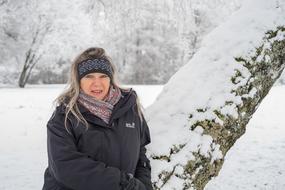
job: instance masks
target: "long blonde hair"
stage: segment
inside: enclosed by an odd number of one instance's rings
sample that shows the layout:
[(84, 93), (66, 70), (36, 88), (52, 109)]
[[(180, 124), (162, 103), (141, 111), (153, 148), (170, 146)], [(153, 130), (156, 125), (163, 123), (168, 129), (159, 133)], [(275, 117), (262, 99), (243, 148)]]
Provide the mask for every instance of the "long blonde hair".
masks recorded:
[[(80, 111), (77, 104), (77, 100), (79, 96), (80, 90), (80, 85), (78, 73), (78, 64), (86, 60), (90, 59), (94, 59), (103, 58), (109, 61), (113, 74), (112, 85), (115, 87), (124, 88), (119, 87), (116, 76), (116, 70), (114, 66), (110, 57), (105, 54), (105, 50), (102, 48), (95, 47), (91, 47), (84, 51), (78, 56), (77, 56), (72, 65), (71, 68), (69, 80), (67, 84), (68, 85), (66, 90), (56, 98), (55, 103), (58, 105), (65, 104), (66, 107), (65, 112), (65, 122), (64, 120), (65, 127), (68, 132), (67, 125), (68, 115), (73, 113), (79, 124), (79, 122), (83, 122), (86, 127), (87, 130), (89, 126), (89, 124), (88, 123), (83, 116)], [(138, 98), (138, 96), (136, 100), (137, 104), (137, 111), (139, 115), (141, 122), (142, 120), (142, 107)]]

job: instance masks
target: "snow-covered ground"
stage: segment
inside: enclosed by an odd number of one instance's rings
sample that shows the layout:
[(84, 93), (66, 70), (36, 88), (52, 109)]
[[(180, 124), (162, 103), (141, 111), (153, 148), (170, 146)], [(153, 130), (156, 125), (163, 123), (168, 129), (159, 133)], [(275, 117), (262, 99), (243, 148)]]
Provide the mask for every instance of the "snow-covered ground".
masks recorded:
[[(53, 110), (52, 103), (54, 99), (63, 89), (63, 85), (29, 86), (25, 89), (9, 88), (4, 88), (0, 89), (0, 129), (1, 133), (0, 144), (0, 190), (37, 190), (41, 189), (43, 181), (43, 172), (47, 165), (46, 142), (46, 130), (45, 125)], [(246, 134), (241, 137), (225, 158), (225, 162), (219, 176), (208, 184), (206, 190), (281, 190), (285, 189), (285, 161), (284, 157), (285, 153), (285, 122), (282, 116), (285, 114), (285, 86), (275, 86), (270, 92), (260, 106), (248, 125)], [(162, 89), (162, 86), (133, 86), (140, 96), (142, 104), (146, 107), (151, 104)], [(153, 136), (151, 138), (161, 138)]]

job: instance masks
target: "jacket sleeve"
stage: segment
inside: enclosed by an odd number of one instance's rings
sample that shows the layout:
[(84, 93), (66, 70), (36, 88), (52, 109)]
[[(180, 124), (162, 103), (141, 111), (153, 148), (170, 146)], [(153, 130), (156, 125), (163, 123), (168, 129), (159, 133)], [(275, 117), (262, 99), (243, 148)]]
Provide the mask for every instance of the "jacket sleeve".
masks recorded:
[(145, 185), (146, 189), (147, 190), (153, 190), (152, 186), (151, 177), (151, 168), (150, 161), (147, 157), (146, 154), (146, 150), (145, 146), (150, 143), (150, 136), (149, 129), (146, 122), (144, 118), (143, 119), (141, 133), (141, 142), (139, 159), (136, 167), (135, 176), (138, 179)]
[(48, 122), (47, 127), (47, 139), (48, 153), (49, 169), (51, 173), (58, 182), (64, 186), (71, 189), (78, 190), (92, 190), (97, 189), (108, 190), (120, 190), (120, 169), (106, 166), (103, 162), (95, 161), (84, 154), (78, 151), (75, 143), (75, 139), (73, 135), (66, 130), (64, 124), (64, 114), (59, 115), (55, 114), (52, 119)]

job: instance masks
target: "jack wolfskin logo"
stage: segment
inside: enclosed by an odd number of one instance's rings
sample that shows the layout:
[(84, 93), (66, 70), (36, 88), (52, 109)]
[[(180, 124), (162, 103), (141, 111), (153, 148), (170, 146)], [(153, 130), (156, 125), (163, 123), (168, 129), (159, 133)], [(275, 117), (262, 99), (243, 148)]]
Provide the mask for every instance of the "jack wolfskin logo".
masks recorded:
[(131, 123), (126, 123), (126, 127), (129, 128), (135, 128), (135, 123), (133, 122)]

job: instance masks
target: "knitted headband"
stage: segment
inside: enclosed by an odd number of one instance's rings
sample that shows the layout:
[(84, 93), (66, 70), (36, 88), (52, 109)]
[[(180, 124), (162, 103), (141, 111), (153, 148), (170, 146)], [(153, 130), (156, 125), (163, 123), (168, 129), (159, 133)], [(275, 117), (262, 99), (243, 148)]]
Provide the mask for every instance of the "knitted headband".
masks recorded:
[(107, 60), (103, 58), (100, 58), (96, 59), (92, 59), (86, 60), (78, 64), (78, 67), (77, 67), (79, 79), (80, 80), (86, 75), (90, 73), (97, 72), (106, 74), (112, 81), (113, 77), (113, 74), (110, 62)]

